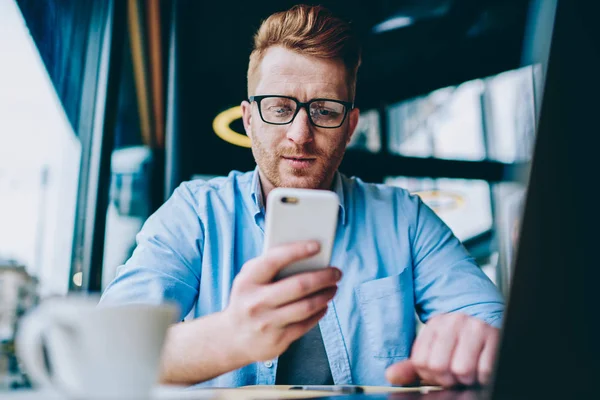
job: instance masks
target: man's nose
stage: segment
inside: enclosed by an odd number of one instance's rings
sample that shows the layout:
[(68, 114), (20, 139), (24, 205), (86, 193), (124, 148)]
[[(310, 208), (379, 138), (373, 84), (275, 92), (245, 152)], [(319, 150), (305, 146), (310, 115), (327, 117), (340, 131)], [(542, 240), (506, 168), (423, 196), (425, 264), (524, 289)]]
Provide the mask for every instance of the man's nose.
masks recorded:
[(301, 108), (292, 123), (290, 125), (287, 131), (287, 138), (297, 144), (302, 145), (311, 142), (313, 139), (312, 126), (310, 122), (309, 117), (305, 109)]

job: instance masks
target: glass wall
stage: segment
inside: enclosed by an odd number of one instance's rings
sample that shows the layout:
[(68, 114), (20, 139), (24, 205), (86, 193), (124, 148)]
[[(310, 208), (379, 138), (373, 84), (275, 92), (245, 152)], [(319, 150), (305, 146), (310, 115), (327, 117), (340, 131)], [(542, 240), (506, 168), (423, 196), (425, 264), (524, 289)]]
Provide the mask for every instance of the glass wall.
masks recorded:
[(18, 6), (13, 0), (0, 2), (0, 54), (4, 55), (0, 64), (0, 147), (0, 259), (25, 266), (29, 273), (40, 278), (40, 293), (65, 293), (68, 287), (81, 151), (78, 141), (42, 59)]

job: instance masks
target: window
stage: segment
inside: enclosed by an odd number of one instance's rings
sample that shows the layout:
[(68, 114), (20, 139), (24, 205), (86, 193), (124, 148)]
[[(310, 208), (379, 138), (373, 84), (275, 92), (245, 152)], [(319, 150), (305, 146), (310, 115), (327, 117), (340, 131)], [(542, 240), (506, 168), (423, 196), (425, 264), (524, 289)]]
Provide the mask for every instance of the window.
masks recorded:
[(388, 122), (390, 135), (389, 148), (391, 153), (408, 156), (423, 157), (434, 157), (448, 159), (475, 160), (481, 160), (485, 158), (485, 151), (482, 131), (481, 112), (481, 96), (483, 92), (483, 83), (480, 79), (454, 87), (444, 88), (422, 97), (397, 104), (388, 107)]
[(24, 265), (29, 273), (40, 278), (40, 293), (65, 293), (68, 287), (80, 158), (80, 146), (58, 97), (39, 53), (16, 3), (10, 0), (0, 2), (0, 54), (9, 55), (3, 58), (0, 64), (0, 168), (0, 257)]
[(476, 161), (488, 159), (510, 163), (530, 160), (535, 130), (535, 83), (540, 79), (534, 79), (538, 68), (529, 66), (487, 78), (469, 81), (457, 86), (440, 89), (421, 97), (388, 106), (387, 113), (390, 134), (389, 149), (391, 153), (408, 156)]
[(360, 114), (359, 122), (348, 146), (349, 149), (365, 150), (374, 153), (378, 153), (381, 149), (381, 136), (379, 118), (380, 118), (378, 110), (368, 110)]
[(455, 235), (463, 242), (492, 229), (492, 216), (490, 198), (490, 190), (488, 182), (477, 180), (449, 179), (436, 179), (401, 177), (387, 177), (385, 184), (404, 188), (413, 193), (419, 195), (425, 204), (432, 208), (436, 213), (452, 230)]
[(529, 160), (533, 151), (533, 145), (535, 133), (535, 126), (534, 79), (532, 66), (516, 70), (506, 72), (485, 80), (488, 128), (490, 141), (490, 158), (507, 163)]
[(512, 270), (522, 217), (526, 190), (524, 184), (505, 182), (494, 185), (493, 192), (495, 208), (495, 224), (500, 257), (499, 264), (503, 271), (504, 283), (507, 288), (512, 274)]

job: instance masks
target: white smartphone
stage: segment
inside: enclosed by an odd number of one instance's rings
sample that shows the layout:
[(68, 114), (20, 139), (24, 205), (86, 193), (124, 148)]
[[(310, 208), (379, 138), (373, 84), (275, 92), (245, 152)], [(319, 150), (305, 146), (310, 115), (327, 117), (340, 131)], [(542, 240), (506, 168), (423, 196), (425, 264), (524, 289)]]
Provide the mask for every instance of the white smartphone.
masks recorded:
[(293, 242), (313, 240), (320, 242), (320, 251), (316, 255), (292, 264), (287, 267), (279, 273), (276, 279), (281, 279), (299, 273), (329, 267), (336, 232), (339, 206), (339, 198), (334, 192), (322, 190), (283, 188), (276, 188), (271, 191), (268, 196), (266, 214), (266, 227), (264, 247), (264, 251), (276, 246)]

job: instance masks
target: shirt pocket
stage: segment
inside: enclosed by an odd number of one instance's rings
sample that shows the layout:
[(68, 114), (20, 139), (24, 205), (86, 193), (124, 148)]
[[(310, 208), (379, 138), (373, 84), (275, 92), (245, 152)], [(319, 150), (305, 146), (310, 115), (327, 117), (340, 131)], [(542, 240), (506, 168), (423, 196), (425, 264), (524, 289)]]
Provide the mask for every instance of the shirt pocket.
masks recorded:
[(405, 269), (402, 273), (389, 277), (368, 281), (355, 288), (362, 320), (368, 336), (375, 358), (408, 358), (415, 332), (415, 325), (413, 291), (410, 274)]

